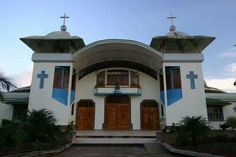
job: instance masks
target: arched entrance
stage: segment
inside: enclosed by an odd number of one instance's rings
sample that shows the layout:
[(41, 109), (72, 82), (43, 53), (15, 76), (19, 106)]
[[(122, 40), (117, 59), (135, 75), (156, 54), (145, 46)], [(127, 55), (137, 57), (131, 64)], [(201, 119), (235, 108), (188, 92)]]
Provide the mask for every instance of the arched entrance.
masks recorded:
[(131, 129), (131, 112), (130, 101), (130, 97), (126, 95), (121, 95), (115, 94), (117, 95), (108, 95), (105, 99), (105, 116), (104, 129), (111, 130), (127, 130)]
[(76, 128), (80, 130), (90, 130), (94, 129), (95, 112), (95, 103), (91, 100), (83, 99), (85, 100), (80, 100), (77, 104), (76, 121)]
[(154, 100), (143, 100), (140, 105), (141, 107), (141, 129), (144, 130), (159, 130), (160, 128), (159, 112), (158, 107), (158, 103)]

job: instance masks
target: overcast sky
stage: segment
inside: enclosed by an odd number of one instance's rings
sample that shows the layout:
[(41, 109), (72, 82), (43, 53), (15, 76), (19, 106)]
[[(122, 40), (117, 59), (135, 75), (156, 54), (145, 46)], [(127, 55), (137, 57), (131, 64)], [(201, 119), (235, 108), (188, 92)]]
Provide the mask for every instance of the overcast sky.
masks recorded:
[(191, 0), (101, 0), (97, 1), (93, 0), (42, 0), (38, 1), (28, 0), (12, 0), (2, 2), (0, 6), (0, 17), (1, 21), (0, 34), (0, 71), (6, 75), (12, 77), (19, 87), (29, 85), (31, 80), (31, 76), (33, 64), (31, 60), (32, 50), (19, 40), (20, 37), (36, 35), (45, 35), (53, 31), (58, 31), (63, 22), (59, 17), (66, 13), (70, 18), (66, 21), (67, 29), (72, 35), (76, 35), (82, 37), (87, 45), (88, 44), (98, 40), (115, 38), (136, 40), (149, 45), (153, 36), (164, 35), (169, 31), (170, 21), (165, 18), (171, 13), (178, 18), (173, 21), (178, 31), (184, 32), (190, 35), (206, 35), (216, 37), (216, 40), (211, 43), (209, 47), (204, 50), (205, 59), (203, 65), (204, 76), (209, 86), (213, 86), (231, 92), (236, 92), (236, 88), (232, 85), (236, 77), (236, 47), (233, 46), (236, 44), (236, 0), (199, 0), (195, 1)]

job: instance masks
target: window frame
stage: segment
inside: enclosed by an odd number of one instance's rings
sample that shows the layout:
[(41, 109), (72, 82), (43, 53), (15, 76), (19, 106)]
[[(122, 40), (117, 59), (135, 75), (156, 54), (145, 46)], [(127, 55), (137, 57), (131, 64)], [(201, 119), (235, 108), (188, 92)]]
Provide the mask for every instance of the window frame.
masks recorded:
[(207, 112), (208, 120), (211, 121), (224, 121), (224, 117), (223, 108), (222, 106), (218, 106), (215, 105), (211, 106), (207, 106)]

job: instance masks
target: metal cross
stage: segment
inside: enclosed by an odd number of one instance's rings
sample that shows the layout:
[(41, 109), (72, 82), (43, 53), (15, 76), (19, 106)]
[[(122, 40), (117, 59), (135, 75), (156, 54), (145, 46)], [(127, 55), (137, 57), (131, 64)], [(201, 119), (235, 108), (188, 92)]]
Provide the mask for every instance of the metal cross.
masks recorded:
[(190, 79), (190, 83), (191, 89), (195, 89), (195, 79), (199, 78), (197, 77), (199, 76), (193, 73), (195, 72), (191, 71), (190, 70), (189, 74), (186, 75), (186, 78), (189, 79)]
[(171, 25), (173, 25), (173, 20), (177, 18), (173, 16), (172, 17), (172, 12), (169, 17), (166, 18), (171, 20)]
[(44, 79), (47, 78), (48, 78), (48, 74), (45, 73), (45, 71), (41, 71), (41, 73), (37, 75), (37, 78), (41, 79), (40, 80), (39, 88), (42, 89), (44, 88)]
[(63, 18), (63, 25), (65, 25), (65, 19), (70, 17), (65, 15), (67, 14), (64, 13), (64, 16), (59, 17), (62, 18)]

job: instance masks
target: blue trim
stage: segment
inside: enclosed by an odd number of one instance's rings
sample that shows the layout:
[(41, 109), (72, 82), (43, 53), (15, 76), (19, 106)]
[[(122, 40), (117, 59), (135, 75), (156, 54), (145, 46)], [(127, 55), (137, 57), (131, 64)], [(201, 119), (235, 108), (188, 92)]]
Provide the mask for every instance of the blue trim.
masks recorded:
[(182, 99), (182, 89), (168, 89), (167, 92), (167, 105), (169, 106), (174, 103), (181, 99)]
[(52, 97), (52, 98), (65, 105), (67, 105), (68, 95), (68, 89), (57, 88), (53, 88)]
[[(124, 94), (130, 96), (141, 96), (141, 93), (121, 93), (121, 92), (118, 94)], [(95, 96), (105, 96), (110, 95), (115, 93), (94, 93)], [(116, 92), (116, 94), (117, 94), (117, 93)]]

